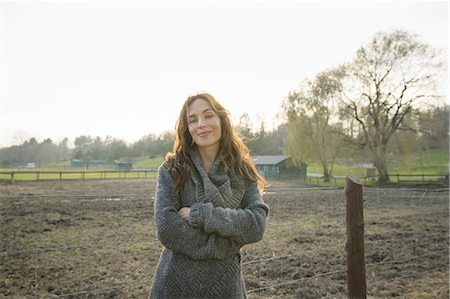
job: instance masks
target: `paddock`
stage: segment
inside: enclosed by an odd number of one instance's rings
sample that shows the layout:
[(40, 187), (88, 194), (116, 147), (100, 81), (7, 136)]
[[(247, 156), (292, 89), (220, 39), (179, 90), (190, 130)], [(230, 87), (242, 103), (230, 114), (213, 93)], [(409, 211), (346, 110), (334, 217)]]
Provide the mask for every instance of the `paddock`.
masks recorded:
[[(15, 298), (146, 298), (162, 247), (155, 237), (153, 222), (153, 203), (156, 180), (151, 179), (135, 179), (20, 182), (0, 185), (0, 221), (1, 225), (0, 252), (0, 297)], [(265, 191), (264, 198), (271, 209), (264, 238), (261, 242), (242, 247), (243, 271), (249, 298), (346, 298), (347, 284), (345, 240), (345, 198), (343, 189), (336, 187), (315, 188), (274, 182)], [(364, 191), (365, 236), (367, 292), (369, 298), (391, 297), (410, 298), (449, 298), (448, 218), (449, 214), (448, 189), (376, 188), (366, 187)]]

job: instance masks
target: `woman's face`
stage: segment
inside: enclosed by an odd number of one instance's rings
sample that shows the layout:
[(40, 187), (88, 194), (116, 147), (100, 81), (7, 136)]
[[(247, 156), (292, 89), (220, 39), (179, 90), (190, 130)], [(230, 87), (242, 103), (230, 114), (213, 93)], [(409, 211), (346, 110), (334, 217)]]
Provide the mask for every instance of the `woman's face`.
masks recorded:
[(200, 149), (210, 148), (218, 151), (221, 137), (221, 122), (220, 118), (208, 103), (206, 100), (200, 98), (193, 101), (188, 107), (187, 112), (188, 130), (193, 140)]

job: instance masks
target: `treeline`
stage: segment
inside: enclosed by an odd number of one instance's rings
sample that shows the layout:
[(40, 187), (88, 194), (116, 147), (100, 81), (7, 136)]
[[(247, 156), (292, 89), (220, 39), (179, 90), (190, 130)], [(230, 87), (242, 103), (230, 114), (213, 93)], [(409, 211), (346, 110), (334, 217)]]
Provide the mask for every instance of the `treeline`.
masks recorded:
[[(56, 144), (50, 139), (39, 142), (33, 137), (22, 144), (0, 149), (0, 167), (21, 167), (31, 162), (35, 163), (38, 167), (55, 165), (61, 162), (77, 159), (88, 161), (97, 160), (104, 160), (110, 162), (117, 160), (130, 161), (136, 158), (146, 158), (163, 157), (173, 147), (174, 135), (170, 132), (165, 132), (159, 135), (150, 134), (131, 144), (128, 144), (122, 140), (111, 137), (102, 138), (83, 135), (76, 138), (71, 146), (68, 137)], [(406, 154), (430, 149), (448, 147), (449, 107), (445, 106), (426, 111), (416, 111), (413, 117), (408, 118), (409, 125), (417, 128), (417, 131), (399, 130), (395, 133), (389, 145), (388, 152), (394, 154)], [(287, 124), (283, 124), (273, 130), (267, 130), (262, 122), (258, 130), (251, 129), (256, 126), (247, 114), (243, 114), (236, 129), (243, 138), (253, 155), (278, 155), (287, 154), (287, 146), (288, 133)], [(338, 158), (347, 158), (352, 157), (356, 160), (367, 162), (367, 154), (364, 149), (359, 149), (345, 147), (340, 152)]]
[(56, 145), (51, 139), (46, 139), (39, 143), (35, 138), (31, 138), (22, 144), (0, 149), (0, 163), (1, 167), (20, 167), (32, 162), (41, 165), (47, 165), (70, 159), (72, 152), (68, 145), (68, 139), (66, 138)]
[(75, 138), (72, 146), (69, 145), (69, 141), (68, 137), (59, 143), (55, 143), (49, 138), (39, 143), (34, 137), (22, 144), (0, 149), (0, 163), (1, 167), (21, 167), (31, 162), (35, 163), (38, 167), (54, 165), (58, 163), (75, 159), (80, 159), (85, 161), (102, 160), (112, 163), (115, 160), (121, 160), (128, 161), (136, 157), (153, 157), (165, 155), (172, 147), (173, 141), (173, 135), (170, 133), (164, 133), (158, 136), (152, 134), (145, 136), (138, 141), (129, 145), (125, 141), (111, 137), (102, 138), (83, 135)]
[[(162, 157), (172, 149), (173, 143), (175, 138), (173, 133), (169, 132), (165, 132), (159, 135), (150, 134), (131, 144), (128, 144), (124, 141), (116, 138), (110, 137), (103, 138), (84, 135), (76, 137), (71, 146), (68, 138), (63, 139), (60, 143), (56, 143), (49, 139), (39, 142), (35, 138), (31, 138), (22, 144), (0, 149), (0, 166), (5, 168), (10, 167), (22, 167), (27, 165), (27, 163), (34, 163), (39, 167), (49, 167), (65, 161), (76, 159), (87, 161), (102, 160), (111, 163), (115, 160), (130, 161), (136, 158), (149, 158)], [(251, 122), (247, 115), (243, 115), (247, 122), (242, 126), (235, 127), (240, 132), (254, 155), (282, 154), (284, 141), (288, 135), (284, 125), (267, 133), (263, 124), (259, 131), (255, 132), (250, 129)]]
[(415, 110), (405, 121), (405, 125), (409, 126), (410, 130), (397, 130), (388, 146), (388, 152), (396, 154), (406, 154), (430, 149), (445, 148), (449, 148), (449, 136), (450, 116), (449, 105), (439, 107), (426, 111)]

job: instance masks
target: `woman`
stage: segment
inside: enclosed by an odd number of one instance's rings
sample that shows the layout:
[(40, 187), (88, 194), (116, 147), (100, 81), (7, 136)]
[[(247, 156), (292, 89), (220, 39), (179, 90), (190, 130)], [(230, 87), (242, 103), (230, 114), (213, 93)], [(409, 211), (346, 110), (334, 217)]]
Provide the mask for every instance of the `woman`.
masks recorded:
[(188, 98), (184, 104), (176, 125), (176, 138), (172, 152), (166, 156), (166, 161), (160, 166), (155, 204), (155, 221), (158, 238), (164, 246), (157, 268), (149, 298), (246, 298), (246, 293), (241, 268), (240, 249), (243, 245), (256, 242), (262, 239), (269, 209), (262, 199), (258, 186), (262, 189), (265, 184), (264, 179), (259, 175), (249, 154), (248, 149), (234, 131), (227, 111), (209, 93), (200, 93)]

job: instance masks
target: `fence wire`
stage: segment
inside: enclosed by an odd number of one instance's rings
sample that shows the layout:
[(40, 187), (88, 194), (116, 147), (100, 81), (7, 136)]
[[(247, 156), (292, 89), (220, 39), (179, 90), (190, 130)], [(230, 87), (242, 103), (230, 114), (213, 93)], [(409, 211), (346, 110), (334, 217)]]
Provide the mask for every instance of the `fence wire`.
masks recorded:
[[(35, 196), (33, 192), (1, 193), (0, 200), (1, 233), (0, 238), (0, 298), (146, 298), (162, 247), (155, 237), (153, 218), (154, 184), (144, 192), (119, 192), (111, 182), (105, 190), (93, 190), (80, 183), (77, 190), (65, 189), (67, 182), (61, 182), (60, 188)], [(346, 298), (347, 285), (345, 242), (345, 196), (342, 188), (269, 188), (263, 196), (271, 209), (264, 240), (242, 248), (243, 269), (249, 298)], [(448, 297), (448, 190), (364, 188), (366, 271), (368, 295), (374, 297)]]

